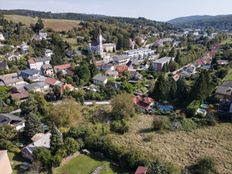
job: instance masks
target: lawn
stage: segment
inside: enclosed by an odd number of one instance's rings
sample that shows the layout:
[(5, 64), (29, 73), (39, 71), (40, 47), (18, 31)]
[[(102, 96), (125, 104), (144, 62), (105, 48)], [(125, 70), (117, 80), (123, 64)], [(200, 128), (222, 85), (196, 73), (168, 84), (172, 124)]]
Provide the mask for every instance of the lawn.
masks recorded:
[(151, 130), (153, 118), (153, 116), (144, 115), (140, 115), (132, 119), (129, 124), (129, 132), (123, 135), (111, 134), (110, 136), (115, 144), (120, 144), (130, 149), (136, 149), (140, 151), (148, 157), (156, 158), (156, 157), (170, 162), (179, 166), (182, 168), (189, 165), (193, 164), (200, 158), (207, 156), (213, 157), (216, 160), (220, 174), (227, 174), (232, 173), (232, 124), (226, 124), (222, 123), (212, 127), (201, 128), (188, 132), (183, 131), (169, 132), (158, 133)]
[(224, 81), (231, 81), (232, 79), (232, 69), (229, 69), (229, 71), (227, 75), (224, 79)]
[[(46, 28), (50, 28), (54, 30), (55, 31), (67, 31), (75, 27), (79, 27), (79, 25), (80, 21), (76, 20), (72, 20), (56, 19), (43, 19), (43, 20), (45, 27)], [(26, 25), (29, 26), (32, 24), (35, 24), (38, 18), (28, 17), (30, 16), (13, 15), (4, 15), (5, 19), (9, 21), (16, 22), (21, 22)]]
[(115, 171), (115, 167), (112, 167), (111, 163), (108, 161), (104, 161), (92, 158), (88, 156), (84, 155), (80, 155), (73, 159), (63, 166), (55, 169), (54, 172), (54, 174), (88, 174), (92, 172), (98, 167), (103, 167), (103, 168), (100, 173), (101, 174), (115, 174), (119, 172)]

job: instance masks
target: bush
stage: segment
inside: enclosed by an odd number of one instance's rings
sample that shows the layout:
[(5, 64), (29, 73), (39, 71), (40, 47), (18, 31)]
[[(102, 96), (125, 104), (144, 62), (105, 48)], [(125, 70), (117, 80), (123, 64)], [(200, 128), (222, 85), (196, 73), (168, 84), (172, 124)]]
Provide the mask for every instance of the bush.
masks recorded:
[(216, 174), (218, 173), (215, 160), (213, 158), (209, 157), (205, 157), (205, 158), (200, 159), (196, 164), (190, 167), (190, 173), (193, 174)]
[(170, 130), (171, 128), (171, 123), (168, 117), (155, 117), (153, 121), (153, 128), (155, 131), (166, 130)]
[(195, 114), (197, 110), (200, 106), (201, 102), (199, 100), (195, 100), (191, 102), (187, 107), (186, 113), (189, 117), (193, 117)]
[(197, 126), (198, 126), (196, 122), (195, 123), (192, 119), (184, 118), (181, 120), (182, 130), (187, 131), (191, 131), (197, 128)]
[(20, 152), (19, 148), (10, 141), (9, 140), (1, 139), (0, 140), (0, 149), (4, 150), (8, 150), (8, 151), (16, 153)]
[(59, 167), (65, 155), (65, 150), (62, 148), (58, 150), (53, 158), (52, 163), (53, 166), (55, 167)]
[(72, 138), (66, 138), (64, 142), (64, 146), (66, 153), (67, 157), (68, 156), (75, 153), (80, 149), (79, 146), (78, 142), (74, 139)]
[(49, 169), (50, 169), (50, 168), (52, 165), (52, 155), (50, 151), (50, 150), (47, 149), (43, 147), (40, 147), (36, 149), (33, 153), (34, 159), (40, 161), (43, 165), (44, 168)]
[(161, 160), (155, 160), (157, 161), (150, 162), (148, 166), (148, 174), (180, 174), (181, 172), (179, 168), (170, 163), (159, 161)]
[(128, 132), (129, 128), (128, 124), (126, 120), (122, 119), (123, 120), (113, 121), (111, 124), (111, 130), (118, 133), (123, 134), (127, 132)]

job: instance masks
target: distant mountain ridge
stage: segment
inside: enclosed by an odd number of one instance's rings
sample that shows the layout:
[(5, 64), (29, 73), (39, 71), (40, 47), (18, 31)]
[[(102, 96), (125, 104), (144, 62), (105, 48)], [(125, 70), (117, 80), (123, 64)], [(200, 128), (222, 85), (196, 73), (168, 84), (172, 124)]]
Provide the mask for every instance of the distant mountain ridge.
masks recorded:
[(140, 25), (151, 26), (157, 28), (157, 30), (168, 29), (172, 29), (173, 27), (172, 25), (168, 23), (155, 21), (140, 17), (138, 18), (120, 17), (116, 17), (103, 15), (93, 14), (73, 13), (58, 13), (46, 12), (30, 10), (14, 9), (16, 10), (0, 10), (0, 14), (9, 14), (27, 16), (34, 17), (38, 17), (52, 19), (67, 19), (85, 21), (92, 21), (101, 20), (107, 22), (111, 22), (112, 20), (116, 20), (119, 22), (124, 22), (130, 24), (139, 26)]
[(176, 26), (180, 27), (199, 28), (205, 29), (206, 28), (212, 27), (216, 29), (231, 30), (232, 30), (232, 15), (218, 15), (216, 16), (202, 15), (191, 16), (176, 18), (169, 21), (167, 22), (169, 23)]

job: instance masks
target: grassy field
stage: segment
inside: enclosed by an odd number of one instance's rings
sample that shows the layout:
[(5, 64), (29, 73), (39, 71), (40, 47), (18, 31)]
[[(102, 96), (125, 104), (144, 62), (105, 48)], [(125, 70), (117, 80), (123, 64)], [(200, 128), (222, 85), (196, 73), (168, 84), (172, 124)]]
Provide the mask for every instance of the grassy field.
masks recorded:
[(88, 174), (94, 171), (97, 167), (101, 167), (103, 168), (99, 174), (115, 174), (120, 172), (116, 171), (115, 170), (111, 165), (111, 163), (107, 161), (103, 161), (95, 159), (85, 155), (80, 155), (73, 159), (63, 166), (60, 167), (54, 170), (54, 174)]
[(151, 130), (151, 125), (153, 120), (153, 116), (146, 116), (142, 115), (135, 118), (130, 123), (130, 131), (124, 135), (120, 135), (112, 134), (113, 141), (116, 143), (123, 144), (129, 148), (133, 148), (138, 149), (144, 154), (149, 155), (149, 157), (157, 157), (164, 160), (171, 162), (182, 167), (193, 164), (201, 157), (210, 156), (215, 158), (217, 162), (220, 174), (227, 174), (232, 173), (232, 124), (218, 124), (217, 126), (205, 128), (198, 129), (191, 132), (177, 131), (179, 132), (172, 132), (156, 133)]
[[(43, 19), (43, 20), (45, 27), (46, 28), (50, 28), (54, 30), (55, 31), (67, 31), (75, 27), (78, 27), (80, 22), (81, 21), (76, 20), (72, 20), (56, 19)], [(5, 17), (8, 21), (17, 22), (21, 22), (26, 25), (29, 26), (32, 24), (35, 24), (37, 20), (37, 18), (29, 17), (29, 16), (11, 15), (5, 15)]]

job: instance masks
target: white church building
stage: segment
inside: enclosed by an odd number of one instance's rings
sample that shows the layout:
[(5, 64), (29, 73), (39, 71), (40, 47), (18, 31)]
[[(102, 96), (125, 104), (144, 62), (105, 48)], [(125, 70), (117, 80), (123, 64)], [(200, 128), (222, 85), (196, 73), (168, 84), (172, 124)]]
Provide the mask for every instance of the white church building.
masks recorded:
[(89, 43), (89, 49), (95, 54), (102, 56), (105, 54), (103, 53), (108, 53), (115, 52), (116, 50), (116, 44), (112, 43), (103, 43), (104, 38), (103, 37), (101, 33), (100, 31), (96, 42)]

